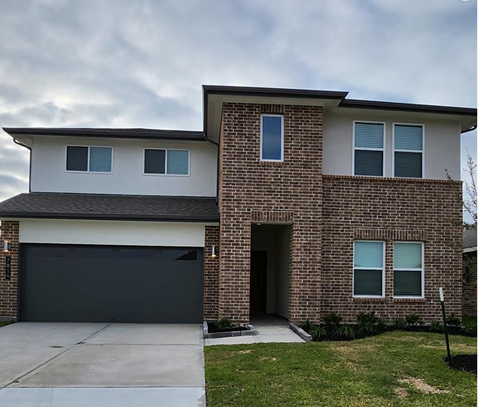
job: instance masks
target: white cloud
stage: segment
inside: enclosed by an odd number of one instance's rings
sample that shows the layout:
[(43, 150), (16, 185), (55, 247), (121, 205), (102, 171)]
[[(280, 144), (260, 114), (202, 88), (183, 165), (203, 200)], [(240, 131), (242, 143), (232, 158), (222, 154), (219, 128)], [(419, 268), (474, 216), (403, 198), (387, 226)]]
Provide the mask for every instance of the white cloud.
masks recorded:
[[(476, 1), (446, 0), (331, 0), (294, 2), (290, 0), (248, 0), (174, 1), (136, 0), (32, 1), (27, 8), (20, 2), (1, 0), (2, 22), (0, 29), (0, 126), (97, 126), (202, 129), (201, 83), (348, 90), (351, 97), (468, 106), (476, 106)], [(28, 151), (12, 144), (4, 133), (0, 138), (0, 199), (26, 189), (26, 184), (16, 182), (28, 179)], [(471, 150), (477, 139), (470, 134), (463, 137)], [(17, 164), (13, 173), (11, 159)]]

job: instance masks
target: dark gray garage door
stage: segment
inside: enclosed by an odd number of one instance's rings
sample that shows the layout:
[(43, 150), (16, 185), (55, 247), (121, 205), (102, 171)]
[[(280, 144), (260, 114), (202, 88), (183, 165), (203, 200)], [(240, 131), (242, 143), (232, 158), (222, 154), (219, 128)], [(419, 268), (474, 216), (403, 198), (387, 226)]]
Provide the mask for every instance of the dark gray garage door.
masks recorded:
[(197, 248), (183, 248), (59, 245), (44, 245), (28, 244), (21, 247), (22, 254), (21, 277), (21, 319), (26, 321), (117, 322), (151, 322), (198, 323), (202, 321), (203, 271), (203, 263), (202, 250)]

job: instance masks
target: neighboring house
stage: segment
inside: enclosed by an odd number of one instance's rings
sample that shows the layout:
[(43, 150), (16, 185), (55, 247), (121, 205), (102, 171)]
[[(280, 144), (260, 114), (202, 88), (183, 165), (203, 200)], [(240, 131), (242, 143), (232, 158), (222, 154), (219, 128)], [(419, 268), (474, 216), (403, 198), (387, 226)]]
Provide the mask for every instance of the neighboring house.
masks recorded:
[[(476, 126), (476, 109), (347, 99), (347, 92), (204, 86), (204, 131), (180, 131), (133, 129), (5, 128), (15, 142), (31, 150), (30, 191), (0, 203), (3, 239), (8, 244), (1, 258), (0, 291), (0, 316), (40, 322), (44, 321), (199, 322), (203, 319), (228, 318), (245, 324), (253, 313), (273, 313), (297, 323), (308, 318), (314, 321), (333, 310), (352, 322), (358, 313), (374, 310), (383, 318), (390, 320), (416, 312), (426, 321), (440, 320), (438, 288), (444, 287), (449, 312), (462, 313), (462, 256), (457, 244), (462, 236), (462, 206), (457, 197), (461, 192), (460, 135)], [(445, 168), (456, 182), (447, 182)], [(11, 265), (8, 273), (5, 266), (6, 257)]]
[(477, 316), (477, 231), (471, 228), (469, 228), (463, 231), (463, 255), (464, 263), (463, 286), (463, 314), (469, 316)]

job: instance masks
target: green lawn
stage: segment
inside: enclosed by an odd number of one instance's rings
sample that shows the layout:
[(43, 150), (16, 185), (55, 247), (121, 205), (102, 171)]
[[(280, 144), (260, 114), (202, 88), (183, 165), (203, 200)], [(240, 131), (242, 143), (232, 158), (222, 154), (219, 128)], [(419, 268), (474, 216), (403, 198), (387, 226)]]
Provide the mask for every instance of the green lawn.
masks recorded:
[[(240, 406), (327, 406), (364, 407), (407, 406), (476, 406), (476, 375), (452, 370), (443, 361), (444, 353), (444, 336), (440, 334), (399, 332), (388, 332), (378, 336), (347, 342), (322, 342), (302, 344), (263, 344), (205, 347), (206, 364), (207, 400), (209, 407)], [(450, 336), (452, 354), (476, 353), (476, 339), (459, 336)]]
[(10, 324), (14, 322), (10, 321), (0, 321), (0, 328), (2, 327)]

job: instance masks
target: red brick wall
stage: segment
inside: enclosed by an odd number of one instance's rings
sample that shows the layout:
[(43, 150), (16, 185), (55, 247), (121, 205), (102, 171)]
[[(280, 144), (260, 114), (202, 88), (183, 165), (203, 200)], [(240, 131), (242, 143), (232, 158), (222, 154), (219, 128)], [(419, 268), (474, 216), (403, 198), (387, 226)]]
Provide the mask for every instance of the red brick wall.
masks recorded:
[[(205, 233), (204, 264), (204, 319), (218, 319), (218, 284), (219, 256), (219, 226), (205, 226)], [(213, 244), (216, 248), (217, 258), (211, 258), (211, 250)]]
[[(322, 157), (323, 111), (321, 107), (298, 106), (278, 106), (254, 104), (225, 103), (223, 107), (221, 134), (220, 157), (219, 198), (221, 218), (220, 229), (219, 316), (230, 318), (238, 322), (247, 322), (249, 318), (251, 223), (259, 221), (292, 223), (291, 241), (290, 288), (289, 313), (291, 321), (298, 321), (308, 318), (317, 321), (320, 311), (319, 294), (320, 286), (321, 242), (322, 184)], [(260, 162), (260, 127), (261, 113), (271, 111), (284, 114), (284, 163)]]
[[(0, 238), (0, 319), (17, 319), (18, 315), (18, 287), (19, 253), (19, 221), (2, 221), (0, 228), (1, 233)], [(6, 256), (11, 256), (11, 279), (7, 281), (5, 273)], [(3, 253), (4, 240), (8, 240), (12, 245), (12, 249), (9, 255)]]
[[(323, 231), (322, 286), (320, 296), (322, 315), (332, 311), (339, 313), (347, 321), (355, 321), (357, 313), (375, 310), (383, 318), (390, 320), (413, 313), (419, 314), (425, 321), (440, 320), (441, 316), (438, 291), (439, 286), (444, 286), (447, 312), (453, 312), (459, 317), (462, 313), (462, 265), (461, 250), (462, 228), (453, 224), (462, 220), (462, 206), (456, 199), (462, 188), (460, 181), (452, 185), (445, 181), (395, 179), (324, 175), (323, 180), (323, 213), (322, 217)], [(385, 299), (360, 299), (352, 297), (353, 257), (353, 243), (355, 239), (386, 240), (385, 279)], [(393, 300), (393, 240), (424, 241), (425, 298), (421, 300)]]
[[(463, 284), (463, 314), (470, 316), (477, 316), (477, 267), (469, 267), (467, 272), (468, 276), (468, 282)], [(470, 265), (477, 262), (477, 255), (476, 251), (471, 253), (466, 253), (464, 256), (465, 259), (464, 264)]]

